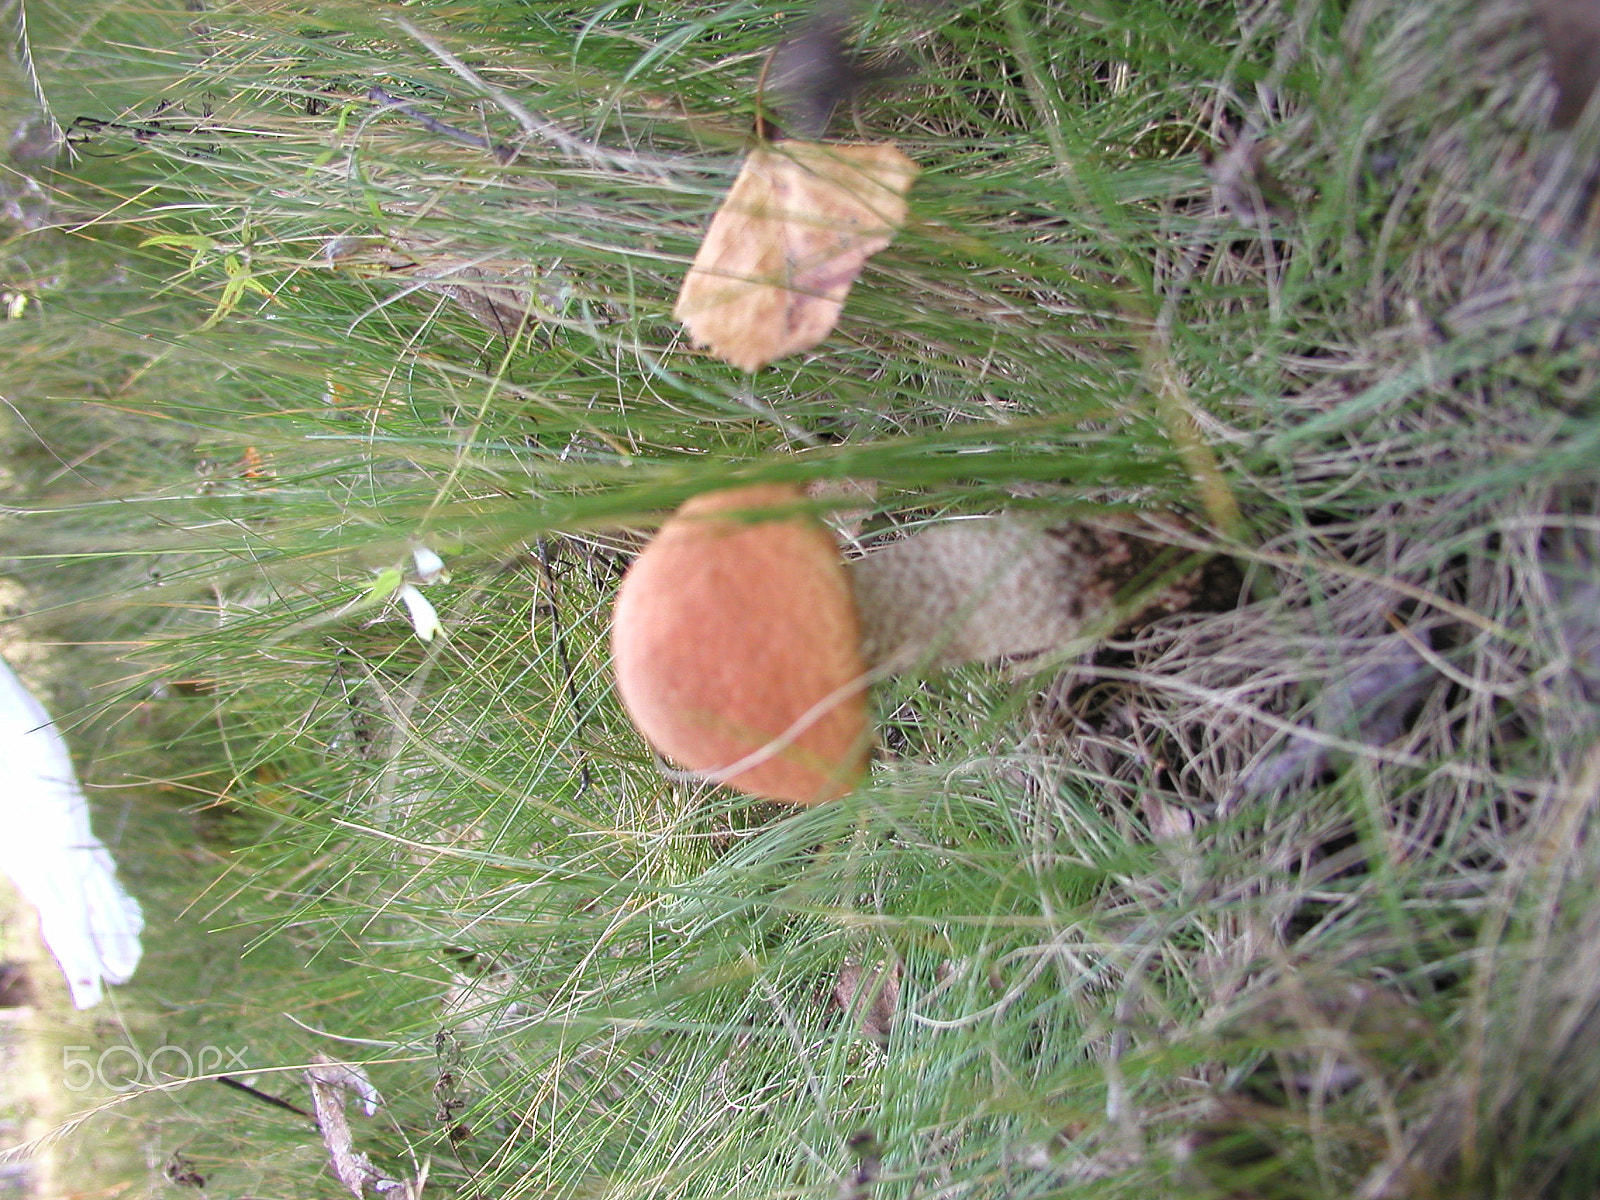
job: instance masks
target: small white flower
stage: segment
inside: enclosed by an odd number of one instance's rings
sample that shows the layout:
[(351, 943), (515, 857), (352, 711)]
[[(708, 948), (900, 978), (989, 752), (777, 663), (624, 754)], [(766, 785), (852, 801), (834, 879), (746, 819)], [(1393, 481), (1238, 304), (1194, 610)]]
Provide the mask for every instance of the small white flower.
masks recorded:
[(442, 626), (435, 608), (416, 586), (410, 583), (403, 583), (398, 590), (398, 595), (405, 605), (416, 635), (425, 642), (431, 642)]
[(429, 547), (418, 545), (412, 551), (415, 574), (419, 583), (425, 585), (449, 580), (443, 559)]

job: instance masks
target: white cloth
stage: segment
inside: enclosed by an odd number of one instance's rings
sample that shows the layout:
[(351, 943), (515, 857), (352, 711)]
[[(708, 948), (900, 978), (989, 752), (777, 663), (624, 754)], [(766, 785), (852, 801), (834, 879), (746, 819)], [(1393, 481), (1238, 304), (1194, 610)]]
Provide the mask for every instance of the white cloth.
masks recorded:
[(0, 658), (0, 840), (0, 869), (39, 913), (42, 937), (68, 979), (74, 1004), (81, 1009), (95, 1005), (102, 998), (102, 982), (123, 983), (131, 977), (141, 956), (142, 909), (118, 884), (112, 857), (90, 829), (87, 800), (77, 781), (67, 748), (45, 709)]

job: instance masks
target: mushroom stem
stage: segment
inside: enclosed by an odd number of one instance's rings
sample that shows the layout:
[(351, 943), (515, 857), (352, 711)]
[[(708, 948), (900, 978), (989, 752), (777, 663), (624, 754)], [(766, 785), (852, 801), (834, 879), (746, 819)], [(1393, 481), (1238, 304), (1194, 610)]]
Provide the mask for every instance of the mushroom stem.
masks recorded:
[(1045, 526), (1014, 515), (955, 521), (912, 536), (850, 562), (847, 568), (862, 628), (862, 655), (870, 667), (891, 672), (913, 667), (936, 668), (1049, 650), (1088, 633), (1110, 633), (1140, 618), (1187, 607), (1196, 597), (1197, 572), (1138, 596), (1136, 604), (1118, 609), (1119, 592), (1149, 571), (1162, 549), (1160, 529), (1146, 526), (1142, 538), (1135, 523), (1100, 522)]

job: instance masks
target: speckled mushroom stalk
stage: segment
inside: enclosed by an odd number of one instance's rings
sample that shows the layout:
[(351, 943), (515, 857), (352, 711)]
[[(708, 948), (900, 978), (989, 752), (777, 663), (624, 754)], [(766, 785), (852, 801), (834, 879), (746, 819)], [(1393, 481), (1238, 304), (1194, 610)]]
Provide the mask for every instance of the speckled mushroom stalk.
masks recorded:
[(1127, 523), (1048, 525), (1021, 517), (997, 516), (954, 521), (914, 535), (846, 564), (862, 629), (862, 655), (869, 666), (894, 671), (914, 666), (936, 668), (1048, 651), (1091, 633), (1106, 635), (1154, 613), (1178, 611), (1193, 601), (1196, 581), (1192, 576), (1139, 596), (1137, 606), (1119, 611), (1117, 595), (1150, 569), (1162, 549), (1160, 528)]
[(1142, 597), (1135, 609), (1118, 611), (1118, 593), (1146, 573), (1161, 548), (1156, 529), (1094, 524), (1044, 525), (1011, 515), (950, 522), (844, 564), (833, 534), (806, 512), (799, 487), (761, 485), (704, 494), (682, 505), (636, 560), (620, 588), (613, 618), (613, 654), (619, 694), (636, 725), (660, 752), (678, 765), (759, 796), (810, 804), (846, 794), (865, 773), (871, 746), (864, 693), (873, 675), (913, 667), (939, 667), (1049, 650), (1086, 634), (1109, 633), (1155, 611), (1175, 611), (1193, 601), (1193, 575)]

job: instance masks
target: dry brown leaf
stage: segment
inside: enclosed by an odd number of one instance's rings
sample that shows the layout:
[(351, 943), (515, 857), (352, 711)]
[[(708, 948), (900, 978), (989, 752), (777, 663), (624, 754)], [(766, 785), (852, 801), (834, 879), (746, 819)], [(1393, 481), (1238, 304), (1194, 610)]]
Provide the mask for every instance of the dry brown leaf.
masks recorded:
[(882, 1152), (872, 1132), (868, 1130), (861, 1130), (850, 1136), (846, 1144), (848, 1149), (856, 1158), (855, 1168), (841, 1182), (837, 1193), (839, 1200), (870, 1200), (881, 1168)]
[(881, 1046), (887, 1046), (899, 1004), (901, 969), (899, 963), (890, 961), (868, 968), (852, 961), (842, 966), (831, 994), (831, 1001), (856, 1022), (863, 1036)]
[(1574, 125), (1600, 80), (1600, 7), (1595, 0), (1534, 0), (1534, 6), (1551, 60), (1551, 72), (1557, 87), (1557, 103), (1551, 119), (1552, 126), (1561, 130)]
[(1248, 797), (1307, 787), (1335, 760), (1346, 738), (1375, 747), (1394, 741), (1405, 729), (1408, 717), (1440, 679), (1423, 652), (1431, 648), (1431, 636), (1426, 628), (1390, 634), (1376, 642), (1358, 659), (1324, 682), (1310, 716), (1299, 724), (1308, 734), (1293, 738), (1281, 749), (1244, 770), (1236, 785), (1239, 795)]
[(904, 197), (920, 168), (892, 144), (833, 144), (788, 140), (758, 146), (750, 155), (713, 220), (685, 280), (674, 311), (698, 345), (707, 345), (716, 356), (751, 373), (779, 357), (808, 349), (823, 340), (835, 326), (845, 298), (868, 257), (887, 246), (907, 215)]

